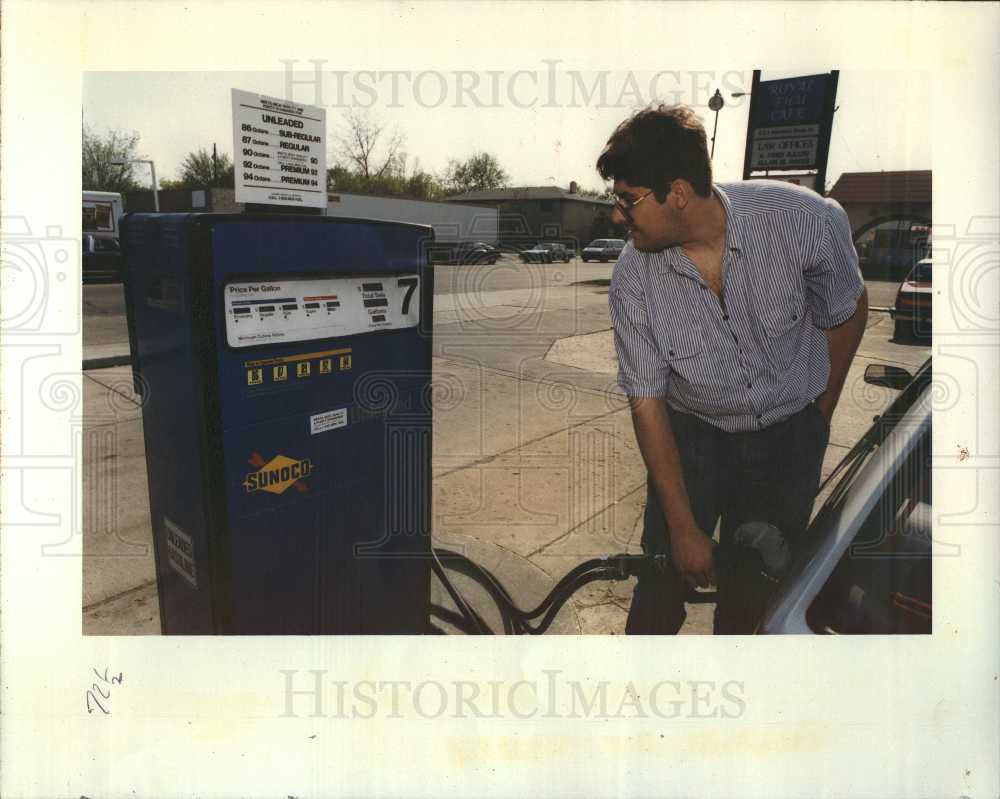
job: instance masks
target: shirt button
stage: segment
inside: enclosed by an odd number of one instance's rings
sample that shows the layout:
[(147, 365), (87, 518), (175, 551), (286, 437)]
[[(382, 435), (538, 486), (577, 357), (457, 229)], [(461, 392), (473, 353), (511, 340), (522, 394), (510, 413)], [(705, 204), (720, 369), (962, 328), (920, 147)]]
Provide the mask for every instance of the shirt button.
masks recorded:
[(728, 314), (724, 314), (723, 318), (726, 322), (727, 321), (729, 320), (729, 316)]
[(671, 349), (670, 351), (669, 349), (669, 355), (673, 357), (675, 355), (675, 351)]
[(792, 315), (792, 320), (795, 321), (797, 321), (798, 317), (797, 313)]
[(747, 384), (747, 388), (749, 389), (752, 388), (752, 383), (748, 382)]

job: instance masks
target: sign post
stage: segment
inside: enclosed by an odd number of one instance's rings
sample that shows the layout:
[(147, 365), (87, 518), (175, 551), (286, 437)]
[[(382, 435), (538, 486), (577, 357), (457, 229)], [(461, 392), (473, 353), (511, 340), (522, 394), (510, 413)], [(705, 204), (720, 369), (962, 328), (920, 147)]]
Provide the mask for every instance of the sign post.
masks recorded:
[(326, 179), (326, 113), (324, 109), (244, 91), (232, 89), (232, 102), (234, 146), (235, 201), (247, 204), (247, 210), (258, 210), (263, 205), (270, 211), (325, 209), (327, 204)]
[[(839, 72), (767, 81), (760, 81), (760, 70), (754, 70), (743, 174), (743, 179), (750, 179), (754, 172), (816, 170), (814, 190), (823, 194)], [(799, 183), (806, 174), (794, 176)]]

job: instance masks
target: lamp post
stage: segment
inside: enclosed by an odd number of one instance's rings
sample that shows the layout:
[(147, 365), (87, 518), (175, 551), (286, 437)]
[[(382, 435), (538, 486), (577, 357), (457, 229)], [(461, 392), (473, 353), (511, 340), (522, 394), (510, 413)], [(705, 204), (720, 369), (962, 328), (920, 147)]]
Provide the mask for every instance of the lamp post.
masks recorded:
[(149, 164), (151, 171), (151, 176), (155, 211), (159, 213), (158, 188), (155, 171), (155, 166), (153, 160), (139, 159), (128, 160), (121, 158), (112, 158), (110, 162), (112, 165), (121, 166), (131, 163), (145, 163)]
[(718, 113), (725, 105), (724, 100), (719, 90), (717, 88), (715, 92), (708, 102), (709, 108), (715, 113), (715, 117), (711, 145), (710, 159), (714, 159), (714, 148), (716, 137), (718, 118)]

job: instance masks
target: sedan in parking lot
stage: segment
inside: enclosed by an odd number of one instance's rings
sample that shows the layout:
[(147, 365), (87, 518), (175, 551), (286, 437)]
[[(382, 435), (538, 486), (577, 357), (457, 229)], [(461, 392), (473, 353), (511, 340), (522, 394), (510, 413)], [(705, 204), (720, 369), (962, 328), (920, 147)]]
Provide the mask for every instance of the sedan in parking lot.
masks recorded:
[(431, 263), (456, 265), (467, 264), (495, 264), (501, 254), (498, 248), (488, 243), (479, 241), (449, 242), (435, 242), (431, 248)]
[(587, 262), (593, 260), (602, 262), (613, 261), (619, 257), (625, 245), (625, 241), (621, 239), (598, 239), (591, 242), (582, 250), (581, 255), (582, 261)]
[(866, 367), (865, 382), (902, 391), (842, 460), (823, 485), (838, 481), (808, 528), (801, 546), (772, 598), (757, 632), (768, 634), (930, 634), (932, 627), (931, 558), (931, 363), (929, 358), (912, 378), (904, 369), (875, 363)]
[(891, 314), (894, 321), (894, 339), (901, 340), (914, 336), (923, 337), (929, 336), (931, 332), (931, 319), (932, 289), (931, 272), (932, 262), (929, 257), (917, 262), (899, 287)]
[(522, 261), (526, 263), (531, 262), (548, 263), (552, 263), (558, 259), (567, 263), (571, 261), (573, 254), (566, 246), (558, 242), (540, 242), (529, 249), (521, 251), (520, 256)]

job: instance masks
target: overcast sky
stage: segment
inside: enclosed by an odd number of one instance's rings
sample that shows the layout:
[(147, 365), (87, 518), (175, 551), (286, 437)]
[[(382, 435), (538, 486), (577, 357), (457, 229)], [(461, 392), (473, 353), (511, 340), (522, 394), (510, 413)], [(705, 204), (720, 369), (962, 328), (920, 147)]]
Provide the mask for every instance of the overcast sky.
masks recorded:
[[(749, 103), (749, 97), (732, 97), (733, 92), (749, 91), (753, 70), (724, 69), (641, 71), (587, 69), (585, 61), (527, 60), (517, 69), (496, 70), (474, 64), (463, 70), (410, 69), (393, 72), (374, 53), (368, 63), (358, 63), (349, 70), (324, 61), (317, 67), (303, 59), (267, 72), (85, 72), (83, 76), (83, 120), (99, 133), (112, 129), (138, 132), (141, 154), (155, 161), (159, 179), (179, 177), (179, 165), (189, 151), (216, 143), (221, 153), (233, 154), (230, 89), (237, 88), (325, 106), (331, 141), (349, 107), (360, 109), (405, 134), (410, 169), (416, 159), (424, 170), (440, 173), (451, 158), (461, 159), (480, 149), (495, 154), (514, 185), (567, 185), (572, 179), (589, 188), (602, 187), (593, 163), (614, 126), (632, 111), (654, 100), (688, 103), (697, 109), (711, 135), (714, 116), (706, 104), (717, 87), (727, 103), (719, 115), (714, 167), (716, 180), (741, 179)], [(926, 86), (919, 72), (841, 70), (827, 180), (832, 184), (842, 172), (931, 168), (931, 138), (926, 127)], [(793, 71), (763, 71), (763, 80), (824, 72), (823, 65)], [(148, 172), (139, 166), (135, 177), (148, 181)], [(297, 81), (289, 88), (289, 74)]]

